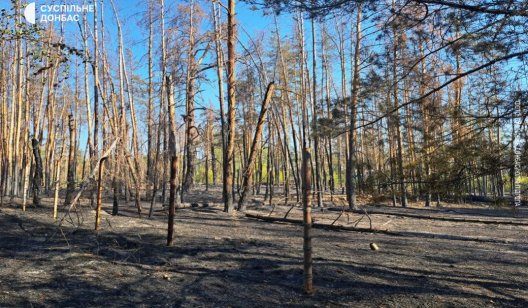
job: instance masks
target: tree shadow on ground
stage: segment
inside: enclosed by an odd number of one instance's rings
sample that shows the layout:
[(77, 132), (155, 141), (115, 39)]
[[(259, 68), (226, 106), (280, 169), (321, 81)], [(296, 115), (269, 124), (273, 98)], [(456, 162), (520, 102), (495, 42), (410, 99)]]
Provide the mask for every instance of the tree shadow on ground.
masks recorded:
[[(527, 299), (504, 290), (524, 290), (527, 286), (491, 276), (480, 279), (473, 273), (454, 273), (446, 268), (445, 272), (426, 268), (397, 266), (386, 261), (375, 265), (369, 262), (360, 262), (364, 251), (347, 248), (337, 249), (344, 254), (349, 253), (356, 261), (316, 257), (314, 261), (315, 284), (318, 290), (315, 295), (307, 297), (302, 294), (302, 261), (299, 247), (291, 247), (289, 242), (274, 240), (300, 235), (298, 227), (241, 220), (236, 223), (255, 229), (258, 234), (266, 234), (267, 238), (248, 238), (232, 232), (229, 237), (202, 233), (207, 225), (222, 228), (232, 227), (228, 219), (220, 222), (208, 217), (179, 216), (179, 220), (188, 220), (182, 227), (193, 228), (197, 234), (178, 236), (174, 247), (165, 247), (165, 236), (157, 228), (118, 232), (109, 230), (97, 233), (85, 226), (80, 228), (66, 227), (59, 233), (55, 224), (34, 219), (29, 215), (23, 216), (0, 214), (0, 258), (7, 266), (0, 270), (1, 290), (0, 304), (7, 306), (139, 306), (233, 306), (238, 307), (353, 304), (361, 306), (414, 306), (421, 301), (429, 301), (438, 305), (451, 303), (468, 304), (478, 306), (491, 300), (503, 306), (527, 306)], [(318, 230), (316, 237), (321, 250), (329, 250), (328, 244), (332, 239), (338, 242), (350, 235)], [(387, 242), (397, 241), (400, 251), (407, 251), (411, 248), (405, 239), (385, 237)], [(489, 291), (489, 295), (459, 286), (467, 284)], [(466, 256), (462, 253), (448, 259), (431, 260), (442, 263)], [(476, 255), (474, 262), (489, 261), (482, 255)], [(403, 259), (410, 256), (398, 251)], [(130, 217), (122, 219), (140, 219)]]

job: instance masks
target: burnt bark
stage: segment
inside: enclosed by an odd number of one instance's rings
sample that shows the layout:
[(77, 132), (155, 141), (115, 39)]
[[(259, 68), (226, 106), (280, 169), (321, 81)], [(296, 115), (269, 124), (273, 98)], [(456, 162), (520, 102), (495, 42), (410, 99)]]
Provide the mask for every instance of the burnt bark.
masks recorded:
[(41, 200), (40, 195), (42, 182), (43, 172), (43, 167), (42, 160), (39, 149), (39, 141), (33, 137), (32, 142), (32, 149), (35, 162), (35, 166), (34, 170), (32, 187), (33, 189), (33, 206), (40, 206), (40, 202)]
[(76, 168), (75, 161), (76, 139), (75, 122), (73, 117), (70, 113), (69, 117), (69, 135), (70, 139), (69, 144), (68, 167), (67, 172), (67, 179), (68, 183), (67, 188), (65, 199), (65, 204), (70, 204), (71, 202), (72, 195), (75, 189), (75, 170)]
[(313, 286), (312, 255), (312, 218), (311, 209), (312, 211), (311, 198), (312, 177), (311, 170), (311, 155), (309, 149), (305, 148), (303, 151), (302, 171), (303, 175), (303, 240), (304, 262), (304, 292), (311, 295), (314, 291)]
[(177, 184), (178, 186), (177, 179), (177, 171), (178, 161), (177, 156), (173, 156), (171, 160), (170, 186), (169, 208), (168, 223), (167, 246), (171, 246), (173, 244), (174, 226), (174, 220), (175, 210), (176, 198)]

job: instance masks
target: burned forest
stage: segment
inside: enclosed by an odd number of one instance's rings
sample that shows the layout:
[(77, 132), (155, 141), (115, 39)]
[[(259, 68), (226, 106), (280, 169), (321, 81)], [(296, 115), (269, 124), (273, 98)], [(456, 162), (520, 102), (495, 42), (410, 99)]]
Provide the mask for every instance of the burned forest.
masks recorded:
[(528, 2), (524, 0), (289, 0), (83, 0), (61, 1), (0, 0), (0, 307), (15, 307), (528, 307)]

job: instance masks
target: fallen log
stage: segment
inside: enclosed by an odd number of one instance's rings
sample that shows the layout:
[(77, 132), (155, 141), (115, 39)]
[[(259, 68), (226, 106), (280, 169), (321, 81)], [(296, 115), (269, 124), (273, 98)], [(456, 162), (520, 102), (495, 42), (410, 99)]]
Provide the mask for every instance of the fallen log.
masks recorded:
[[(457, 222), (471, 223), (494, 224), (498, 224), (520, 226), (528, 226), (528, 222), (520, 221), (510, 221), (512, 220), (505, 221), (484, 219), (470, 218), (451, 217), (431, 215), (423, 215), (408, 213), (403, 213), (390, 211), (368, 210), (368, 214), (381, 215), (397, 216), (406, 217), (420, 219), (435, 220)], [(359, 210), (347, 210), (350, 212), (359, 214), (363, 214), (363, 211)]]
[[(340, 230), (360, 232), (379, 233), (383, 234), (396, 235), (400, 235), (388, 230), (384, 230), (365, 228), (351, 227), (339, 225), (331, 225), (319, 223), (312, 223), (312, 227), (316, 228), (334, 230)], [(302, 225), (303, 221), (299, 219), (284, 218), (280, 217), (276, 217), (264, 216), (246, 213), (245, 216), (251, 218), (258, 219), (271, 222), (283, 222)]]
[[(497, 239), (485, 237), (470, 237), (455, 235), (437, 233), (423, 232), (399, 231), (393, 231), (380, 229), (358, 228), (339, 225), (331, 225), (319, 223), (312, 223), (312, 228), (341, 231), (349, 231), (369, 233), (374, 233), (404, 237), (416, 237), (423, 238), (440, 239), (464, 241), (484, 242), (493, 243), (506, 243), (506, 244), (514, 242), (516, 240), (502, 239)], [(257, 219), (269, 222), (281, 222), (302, 225), (303, 221), (302, 220), (286, 218), (264, 216), (246, 213), (245, 216), (249, 218)]]

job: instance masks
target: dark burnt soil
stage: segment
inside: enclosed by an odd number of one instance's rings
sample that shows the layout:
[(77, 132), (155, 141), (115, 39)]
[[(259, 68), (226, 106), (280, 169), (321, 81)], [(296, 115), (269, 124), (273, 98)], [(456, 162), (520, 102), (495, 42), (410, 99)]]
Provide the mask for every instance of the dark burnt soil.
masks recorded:
[[(60, 229), (52, 219), (50, 199), (43, 208), (30, 208), (24, 213), (13, 203), (0, 207), (0, 307), (113, 306), (194, 306), (261, 307), (294, 306), (411, 307), (528, 307), (528, 227), (422, 220), (386, 215), (371, 215), (374, 227), (383, 225), (392, 230), (406, 230), (504, 238), (504, 242), (465, 241), (414, 236), (404, 236), (314, 229), (314, 282), (317, 292), (310, 297), (302, 293), (302, 226), (283, 223), (271, 223), (223, 213), (220, 207), (212, 203), (207, 207), (185, 208), (176, 211), (175, 246), (166, 248), (166, 213), (157, 205), (154, 218), (140, 217), (134, 211), (133, 203), (122, 205), (120, 216), (110, 216), (111, 204), (105, 204), (101, 231), (93, 231), (93, 211), (87, 207), (64, 221)], [(314, 214), (317, 219), (331, 223), (338, 213)], [(476, 209), (458, 210), (455, 215), (473, 217)], [(270, 209), (253, 207), (251, 211), (267, 215)], [(373, 252), (368, 246), (374, 241), (381, 249)], [(281, 216), (286, 211), (276, 209), (273, 215)], [(298, 217), (300, 210), (296, 209), (290, 215)], [(337, 223), (347, 224), (347, 218), (343, 217)], [(494, 213), (485, 209), (486, 219)], [(528, 222), (523, 216), (514, 219)], [(205, 193), (196, 193), (204, 200)]]

